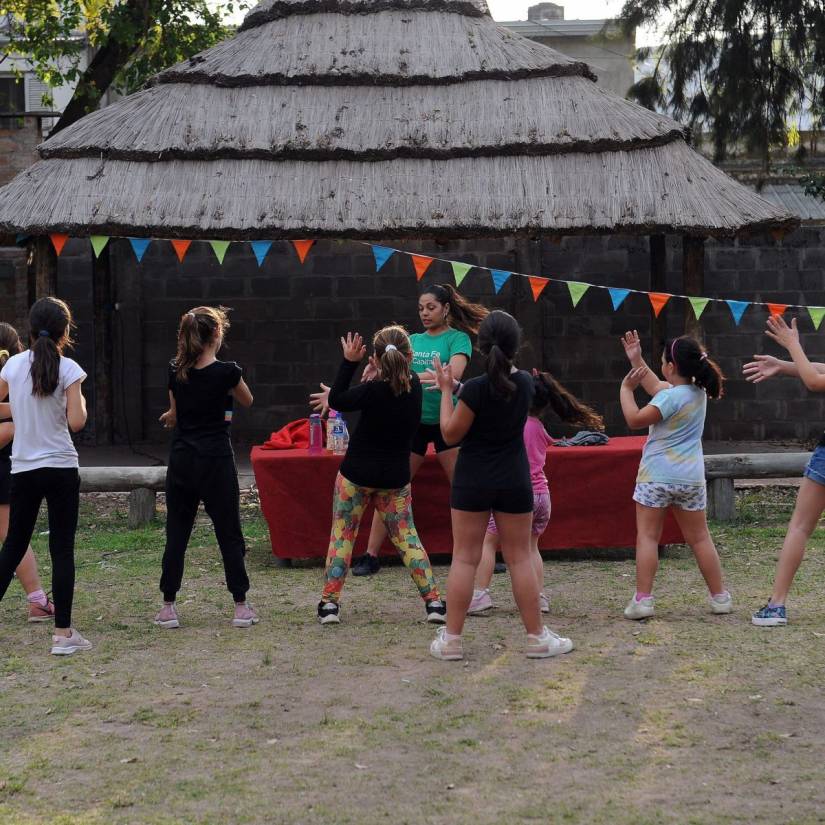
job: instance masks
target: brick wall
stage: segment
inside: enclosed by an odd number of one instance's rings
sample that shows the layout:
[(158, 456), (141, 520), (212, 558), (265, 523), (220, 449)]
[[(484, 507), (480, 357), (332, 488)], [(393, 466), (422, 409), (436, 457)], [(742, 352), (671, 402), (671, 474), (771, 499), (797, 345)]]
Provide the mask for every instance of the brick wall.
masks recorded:
[(0, 186), (4, 185), (10, 181), (19, 173), (30, 166), (38, 160), (36, 149), (37, 145), (43, 140), (39, 118), (28, 116), (16, 119), (22, 122), (22, 128), (12, 127), (8, 124), (11, 118), (0, 118)]
[[(236, 438), (245, 443), (260, 441), (287, 421), (307, 414), (306, 395), (334, 373), (340, 353), (338, 337), (351, 328), (368, 335), (385, 322), (399, 322), (417, 330), (417, 285), (409, 259), (395, 255), (377, 275), (369, 247), (345, 242), (318, 241), (302, 267), (290, 245), (275, 242), (260, 269), (248, 245), (232, 245), (221, 267), (208, 244), (194, 243), (181, 266), (167, 243), (152, 244), (139, 266), (126, 241), (113, 241), (115, 281), (115, 401), (119, 439), (163, 438), (157, 419), (166, 404), (165, 365), (174, 353), (176, 325), (181, 313), (198, 303), (223, 304), (234, 308), (225, 356), (243, 363), (257, 402), (251, 410), (238, 412), (233, 427)], [(574, 311), (565, 285), (551, 282), (536, 305), (525, 280), (511, 279), (495, 297), (488, 273), (472, 271), (462, 285), (463, 294), (516, 314), (527, 333), (522, 365), (549, 368), (573, 391), (605, 413), (611, 434), (626, 433), (618, 403), (618, 387), (626, 367), (618, 336), (633, 327), (649, 342), (650, 312), (646, 296), (632, 294), (614, 314), (607, 291), (590, 289)], [(709, 305), (702, 319), (709, 349), (730, 376), (727, 398), (709, 408), (707, 439), (804, 439), (815, 437), (825, 424), (825, 397), (810, 395), (796, 381), (778, 380), (754, 387), (740, 380), (741, 364), (755, 352), (778, 352), (763, 335), (765, 312), (749, 310), (737, 329), (726, 306)], [(566, 237), (561, 243), (497, 240), (389, 245), (494, 267), (640, 289), (649, 288), (649, 255), (646, 237)], [(825, 229), (805, 228), (779, 243), (763, 237), (737, 242), (707, 242), (705, 296), (825, 305)], [(58, 278), (61, 294), (71, 300), (80, 321), (78, 359), (92, 372), (89, 244), (74, 240), (61, 255)], [(680, 292), (681, 244), (675, 237), (668, 244), (668, 290)], [(687, 303), (675, 301), (664, 310), (670, 335), (682, 331)], [(800, 322), (809, 353), (825, 361), (825, 352), (807, 317)], [(451, 280), (450, 267), (436, 262), (425, 277), (425, 282)], [(470, 372), (480, 369), (475, 357)]]

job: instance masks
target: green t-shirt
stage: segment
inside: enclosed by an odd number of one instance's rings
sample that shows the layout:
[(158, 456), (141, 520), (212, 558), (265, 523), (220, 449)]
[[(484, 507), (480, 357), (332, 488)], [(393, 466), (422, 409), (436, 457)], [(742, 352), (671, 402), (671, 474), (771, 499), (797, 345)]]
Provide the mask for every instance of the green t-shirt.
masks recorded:
[[(431, 368), (433, 360), (436, 355), (440, 357), (442, 364), (447, 364), (453, 355), (464, 354), (469, 359), (472, 353), (472, 345), (469, 336), (464, 332), (452, 328), (437, 335), (431, 335), (427, 333), (417, 333), (410, 336), (413, 351), (412, 370), (419, 374)], [(441, 393), (424, 388), (423, 394), (421, 423), (430, 424), (439, 424)]]

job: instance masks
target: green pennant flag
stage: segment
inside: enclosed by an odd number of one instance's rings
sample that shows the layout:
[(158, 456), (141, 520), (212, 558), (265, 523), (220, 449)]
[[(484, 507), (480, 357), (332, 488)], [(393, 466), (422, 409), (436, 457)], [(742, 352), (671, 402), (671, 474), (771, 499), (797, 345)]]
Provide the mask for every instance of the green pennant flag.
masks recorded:
[(223, 264), (224, 258), (231, 242), (227, 241), (217, 240), (209, 242), (220, 264)]
[(580, 282), (568, 281), (567, 284), (571, 297), (573, 306), (575, 308), (583, 296), (589, 288), (590, 284)]
[(709, 298), (693, 297), (688, 298), (696, 319), (698, 321), (710, 300)]
[(468, 273), (473, 267), (472, 265), (458, 262), (451, 262), (451, 264), (455, 280), (456, 286), (460, 286), (462, 282)]
[(92, 247), (94, 252), (95, 258), (98, 258), (110, 239), (109, 236), (91, 236), (90, 239)]
[(816, 330), (818, 330), (825, 314), (825, 307), (809, 307), (807, 308), (812, 321)]

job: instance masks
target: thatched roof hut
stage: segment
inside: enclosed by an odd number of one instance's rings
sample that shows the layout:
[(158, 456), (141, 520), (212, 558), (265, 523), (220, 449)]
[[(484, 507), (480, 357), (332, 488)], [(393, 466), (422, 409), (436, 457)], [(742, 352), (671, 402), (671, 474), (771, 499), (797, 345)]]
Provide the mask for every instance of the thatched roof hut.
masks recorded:
[(0, 231), (226, 239), (347, 237), (356, 238), (596, 233), (618, 232), (732, 235), (741, 231), (790, 227), (796, 219), (730, 178), (688, 147), (680, 124), (600, 90), (589, 67), (502, 28), (491, 19), (484, 0), (263, 0), (246, 18), (236, 36), (157, 76), (149, 87), (87, 117), (53, 137), (40, 148), (41, 160), (0, 191)]

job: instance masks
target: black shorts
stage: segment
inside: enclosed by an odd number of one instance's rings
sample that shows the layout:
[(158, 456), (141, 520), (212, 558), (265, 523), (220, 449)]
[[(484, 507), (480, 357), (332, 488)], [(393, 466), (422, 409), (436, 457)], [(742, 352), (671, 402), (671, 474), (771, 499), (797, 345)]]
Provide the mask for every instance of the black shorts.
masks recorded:
[(533, 492), (532, 487), (504, 489), (486, 489), (471, 487), (459, 487), (453, 486), (451, 493), (451, 509), (472, 512), (497, 512), (513, 514), (532, 513), (534, 505)]
[(411, 452), (417, 455), (422, 456), (426, 455), (428, 446), (431, 442), (435, 445), (436, 454), (451, 449), (459, 445), (450, 446), (446, 444), (442, 436), (439, 424), (432, 424), (420, 423), (413, 437)]
[(10, 459), (0, 457), (0, 505), (8, 505), (10, 501), (11, 471), (11, 464)]

